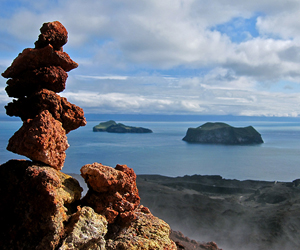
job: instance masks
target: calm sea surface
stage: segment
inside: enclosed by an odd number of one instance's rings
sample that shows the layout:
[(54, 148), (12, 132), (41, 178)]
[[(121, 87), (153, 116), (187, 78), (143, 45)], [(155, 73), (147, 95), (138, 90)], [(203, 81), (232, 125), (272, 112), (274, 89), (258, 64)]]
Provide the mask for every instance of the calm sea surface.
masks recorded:
[[(296, 122), (278, 122), (256, 121), (234, 122), (226, 121), (229, 125), (240, 127), (251, 125), (261, 134), (265, 143), (260, 145), (242, 146), (233, 146), (190, 144), (182, 140), (188, 128), (201, 126), (206, 121), (194, 122), (174, 122), (116, 121), (132, 126), (139, 126), (152, 129), (154, 133), (150, 134), (121, 134), (91, 131), (93, 127), (101, 121), (89, 121), (87, 125), (69, 133), (68, 138), (70, 146), (66, 152), (67, 156), (63, 172), (70, 173), (80, 173), (80, 169), (83, 165), (97, 162), (113, 167), (117, 164), (125, 164), (134, 169), (137, 174), (159, 174), (169, 176), (178, 176), (199, 174), (204, 175), (220, 175), (225, 178), (243, 180), (248, 179), (278, 181), (291, 181), (300, 177), (300, 120)], [(8, 140), (21, 125), (19, 121), (0, 121), (0, 165), (10, 159), (25, 159), (25, 157), (8, 152), (6, 148)]]

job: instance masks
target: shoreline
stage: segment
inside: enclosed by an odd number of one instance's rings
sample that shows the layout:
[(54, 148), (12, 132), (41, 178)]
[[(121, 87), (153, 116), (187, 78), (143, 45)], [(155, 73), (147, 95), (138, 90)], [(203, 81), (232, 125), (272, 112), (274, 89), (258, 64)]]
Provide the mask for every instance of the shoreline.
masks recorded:
[[(161, 183), (162, 180), (172, 182), (172, 180), (176, 180), (181, 181), (188, 182), (188, 180), (195, 179), (199, 178), (206, 181), (210, 180), (209, 183), (210, 184), (214, 181), (220, 181), (224, 184), (234, 183), (239, 186), (243, 186), (243, 183), (248, 183), (246, 182), (261, 184), (284, 183), (288, 184), (289, 182), (292, 186), (292, 183), (297, 182), (297, 180), (300, 180), (300, 177), (290, 181), (267, 180), (263, 180), (245, 179), (241, 180), (237, 179), (230, 179), (225, 178), (220, 175), (202, 175), (196, 174), (192, 175), (176, 176), (171, 176), (156, 174), (137, 174), (137, 179), (147, 178), (148, 176), (153, 183), (157, 182), (157, 184)], [(77, 179), (84, 189), (87, 188), (86, 184), (80, 174), (66, 172), (65, 174), (69, 175)]]

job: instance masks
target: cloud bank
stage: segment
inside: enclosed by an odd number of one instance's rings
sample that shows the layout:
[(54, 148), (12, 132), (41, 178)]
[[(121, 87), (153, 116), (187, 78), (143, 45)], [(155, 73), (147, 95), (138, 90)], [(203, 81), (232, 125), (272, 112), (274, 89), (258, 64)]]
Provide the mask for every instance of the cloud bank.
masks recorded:
[[(74, 60), (80, 64), (79, 68), (70, 72), (66, 90), (62, 94), (88, 112), (99, 113), (146, 113), (179, 114), (222, 114), (276, 116), (299, 116), (300, 74), (300, 25), (298, 19), (300, 12), (300, 2), (296, 0), (281, 1), (267, 0), (253, 1), (221, 0), (212, 1), (198, 0), (168, 0), (164, 1), (154, 0), (143, 1), (131, 0), (125, 1), (117, 0), (107, 1), (101, 0), (45, 1), (18, 0), (13, 7), (8, 0), (4, 0), (1, 4), (0, 19), (1, 23), (0, 32), (4, 38), (0, 43), (0, 70), (5, 69), (17, 54), (25, 47), (32, 47), (37, 37), (42, 23), (55, 20), (61, 21), (69, 31), (69, 42), (64, 48)], [(1, 90), (5, 87), (5, 79), (0, 79)], [(0, 90), (0, 97), (4, 96), (4, 92)]]

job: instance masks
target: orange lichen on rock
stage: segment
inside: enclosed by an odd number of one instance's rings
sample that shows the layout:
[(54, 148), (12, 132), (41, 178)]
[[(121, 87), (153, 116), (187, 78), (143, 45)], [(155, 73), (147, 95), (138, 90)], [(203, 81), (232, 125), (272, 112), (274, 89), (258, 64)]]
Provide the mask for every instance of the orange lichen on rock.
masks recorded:
[(87, 164), (81, 168), (81, 175), (85, 180), (89, 188), (88, 192), (81, 202), (85, 205), (92, 207), (96, 212), (104, 215), (109, 223), (113, 223), (118, 217), (122, 223), (133, 220), (135, 217), (134, 210), (138, 207), (140, 200), (136, 183), (136, 176), (133, 170), (125, 165), (118, 165), (114, 168), (97, 163)]

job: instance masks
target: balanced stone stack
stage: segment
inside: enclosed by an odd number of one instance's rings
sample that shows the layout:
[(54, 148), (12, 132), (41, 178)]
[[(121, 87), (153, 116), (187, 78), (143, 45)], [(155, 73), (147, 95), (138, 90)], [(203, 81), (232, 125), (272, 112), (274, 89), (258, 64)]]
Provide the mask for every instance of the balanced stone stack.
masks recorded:
[(135, 250), (163, 249), (176, 250), (177, 246), (170, 238), (170, 228), (167, 223), (152, 215), (149, 209), (140, 204), (140, 199), (136, 183), (136, 176), (133, 170), (125, 165), (117, 165), (114, 169), (99, 163), (87, 164), (81, 168), (81, 175), (89, 187), (85, 197), (81, 198), (82, 189), (77, 180), (70, 176), (61, 172), (65, 158), (65, 151), (68, 147), (66, 133), (86, 124), (82, 109), (72, 104), (57, 94), (64, 90), (68, 72), (78, 66), (63, 50), (62, 46), (67, 42), (67, 31), (58, 21), (43, 24), (41, 34), (33, 49), (26, 49), (14, 60), (12, 64), (2, 75), (8, 79), (6, 90), (9, 96), (17, 99), (5, 106), (8, 116), (19, 116), (23, 122), (23, 126), (10, 138), (7, 150), (29, 157), (33, 161), (17, 160), (12, 160), (0, 165), (0, 245), (3, 250), (17, 249), (28, 250), (34, 249), (39, 250), (116, 250), (120, 249)]
[(44, 23), (40, 30), (41, 32), (38, 39), (35, 43), (35, 48), (30, 48), (24, 49), (2, 75), (3, 77), (8, 78), (6, 90), (9, 97), (17, 98), (12, 102), (5, 106), (7, 115), (12, 116), (18, 116), (23, 120), (23, 125), (10, 139), (7, 148), (10, 151), (27, 157), (34, 161), (43, 162), (58, 170), (62, 169), (66, 156), (65, 151), (69, 146), (67, 140), (66, 134), (75, 129), (86, 124), (83, 110), (79, 107), (68, 102), (66, 98), (60, 97), (57, 93), (62, 92), (65, 88), (65, 84), (68, 76), (67, 72), (79, 66), (71, 59), (67, 53), (63, 52), (63, 45), (67, 44), (68, 33), (64, 26), (56, 20), (55, 22)]

